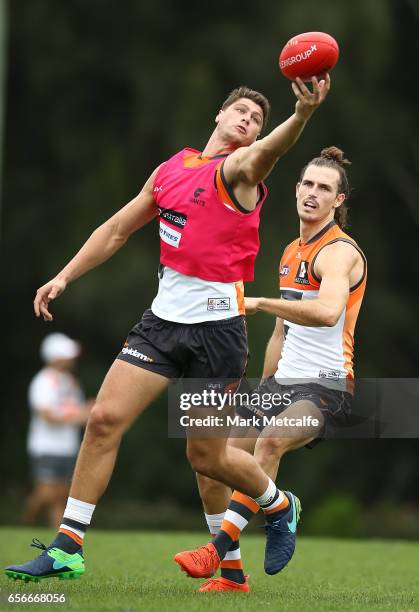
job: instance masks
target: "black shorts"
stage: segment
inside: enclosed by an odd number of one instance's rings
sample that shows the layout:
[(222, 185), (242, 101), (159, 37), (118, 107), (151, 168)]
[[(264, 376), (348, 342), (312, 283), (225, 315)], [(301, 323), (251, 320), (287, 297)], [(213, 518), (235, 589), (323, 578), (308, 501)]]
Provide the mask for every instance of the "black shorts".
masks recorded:
[(32, 480), (36, 481), (45, 482), (53, 481), (57, 480), (70, 482), (73, 472), (76, 460), (76, 456), (41, 455), (41, 456), (30, 455), (30, 469)]
[[(269, 417), (277, 416), (298, 401), (305, 400), (313, 402), (320, 410), (324, 418), (324, 425), (318, 437), (306, 446), (312, 448), (322, 439), (327, 439), (339, 437), (339, 430), (350, 422), (352, 408), (353, 396), (348, 392), (331, 389), (320, 384), (310, 382), (299, 384), (280, 384), (275, 377), (271, 376), (260, 384), (252, 393), (260, 395), (267, 394), (267, 395), (278, 394), (289, 397), (286, 405), (272, 406), (269, 410)], [(254, 415), (263, 416), (263, 409), (242, 405), (236, 407), (236, 412), (241, 416), (248, 418)], [(257, 427), (262, 432), (263, 427)]]
[(223, 320), (189, 324), (176, 323), (159, 318), (149, 309), (144, 312), (142, 319), (132, 328), (122, 349), (117, 358), (137, 366), (157, 373), (171, 379), (185, 378), (204, 379), (240, 380), (244, 374), (247, 362), (248, 350), (246, 322), (242, 315)]

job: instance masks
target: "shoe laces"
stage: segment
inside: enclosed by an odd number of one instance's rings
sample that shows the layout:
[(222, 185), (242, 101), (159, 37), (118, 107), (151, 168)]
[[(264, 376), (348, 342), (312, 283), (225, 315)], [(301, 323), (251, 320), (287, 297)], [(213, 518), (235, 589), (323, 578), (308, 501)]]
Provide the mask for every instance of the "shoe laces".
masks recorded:
[(218, 579), (212, 578), (209, 579), (202, 583), (201, 588), (205, 587), (214, 583), (216, 583), (218, 586)]
[(191, 557), (194, 562), (196, 566), (204, 567), (204, 569), (213, 569), (214, 565), (218, 563), (218, 555), (215, 550), (211, 547), (207, 545), (202, 547), (191, 553)]
[(264, 528), (267, 530), (283, 531), (284, 527), (282, 519), (278, 519), (278, 520), (271, 522), (266, 522), (258, 527), (260, 528)]
[(48, 551), (48, 547), (44, 545), (41, 541), (36, 538), (33, 538), (30, 546), (35, 547), (44, 551)]

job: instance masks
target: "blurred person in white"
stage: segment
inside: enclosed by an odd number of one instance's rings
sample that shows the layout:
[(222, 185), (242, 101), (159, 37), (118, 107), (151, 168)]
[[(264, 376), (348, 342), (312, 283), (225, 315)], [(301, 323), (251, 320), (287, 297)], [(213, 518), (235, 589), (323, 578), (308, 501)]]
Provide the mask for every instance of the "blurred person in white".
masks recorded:
[(35, 524), (41, 513), (47, 516), (49, 526), (55, 528), (59, 526), (66, 502), (71, 478), (80, 444), (80, 430), (87, 420), (91, 401), (86, 401), (82, 390), (78, 381), (72, 372), (81, 353), (81, 345), (62, 333), (52, 333), (45, 337), (41, 344), (40, 354), (45, 365), (31, 381), (28, 392), (28, 400), (31, 413), (27, 444), (33, 487), (26, 501), (23, 520), (27, 524)]

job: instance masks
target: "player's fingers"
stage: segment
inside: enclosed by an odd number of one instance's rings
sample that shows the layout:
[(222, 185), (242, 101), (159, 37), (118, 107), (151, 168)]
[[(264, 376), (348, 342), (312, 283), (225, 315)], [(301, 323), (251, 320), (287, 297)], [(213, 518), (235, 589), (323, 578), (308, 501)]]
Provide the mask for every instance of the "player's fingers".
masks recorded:
[(300, 101), (304, 99), (304, 97), (300, 90), (298, 86), (295, 82), (292, 82), (291, 86), (292, 86), (293, 91), (296, 96)]
[(313, 76), (311, 80), (313, 89), (313, 94), (317, 97), (319, 97), (321, 92), (319, 82), (316, 76)]
[(37, 297), (36, 295), (33, 303), (35, 315), (38, 317), (40, 316), (39, 302)]
[(39, 317), (42, 313), (41, 308), (47, 304), (47, 299), (44, 295), (41, 290), (38, 290), (35, 296), (33, 304), (34, 304), (34, 308), (35, 314)]
[(48, 295), (48, 300), (51, 300), (56, 298), (58, 293), (58, 289), (54, 287), (55, 288), (52, 288)]
[(297, 76), (296, 81), (301, 92), (304, 96), (310, 96), (313, 94), (312, 93), (303, 81), (298, 77)]
[(322, 94), (323, 93), (327, 93), (329, 91), (330, 87), (330, 83), (331, 83), (330, 79), (330, 75), (327, 73), (326, 73), (323, 78), (319, 85), (320, 85)]
[(44, 321), (52, 321), (53, 319), (52, 315), (51, 314), (48, 309), (48, 306), (44, 303), (43, 302), (40, 306), (40, 311), (43, 317)]
[(321, 101), (325, 99), (330, 89), (330, 79), (329, 75), (326, 74), (324, 78), (320, 83), (321, 88), (320, 93), (320, 99)]

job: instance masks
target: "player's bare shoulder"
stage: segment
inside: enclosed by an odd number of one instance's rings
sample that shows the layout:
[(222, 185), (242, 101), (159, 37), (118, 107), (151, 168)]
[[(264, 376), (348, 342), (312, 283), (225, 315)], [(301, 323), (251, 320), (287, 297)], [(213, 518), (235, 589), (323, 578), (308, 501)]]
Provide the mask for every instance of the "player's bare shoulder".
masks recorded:
[(314, 270), (316, 274), (321, 278), (326, 274), (331, 272), (335, 274), (349, 275), (350, 285), (353, 286), (363, 277), (365, 271), (366, 259), (357, 243), (351, 239), (339, 239), (323, 247), (316, 258)]
[(240, 179), (241, 167), (244, 155), (245, 155), (250, 147), (246, 146), (244, 147), (240, 147), (228, 155), (225, 160), (223, 164), (223, 170), (225, 178), (228, 183), (233, 185)]
[(165, 163), (164, 161), (163, 163), (158, 166), (151, 174), (145, 183), (140, 193), (148, 192), (149, 194), (153, 194), (154, 190), (154, 185), (157, 175), (159, 171)]

